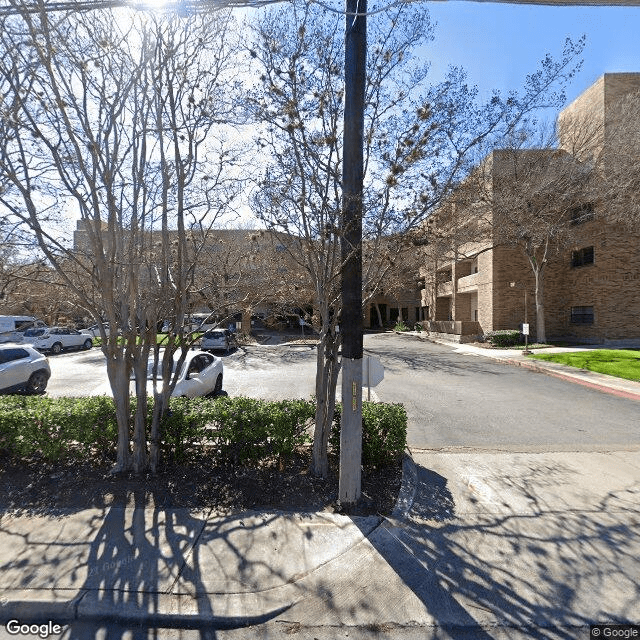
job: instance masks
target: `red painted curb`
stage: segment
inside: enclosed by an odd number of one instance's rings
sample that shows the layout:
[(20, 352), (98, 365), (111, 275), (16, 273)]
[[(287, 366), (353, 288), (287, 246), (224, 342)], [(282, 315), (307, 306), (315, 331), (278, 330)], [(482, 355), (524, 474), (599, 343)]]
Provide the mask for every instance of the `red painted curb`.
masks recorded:
[(640, 392), (636, 393), (617, 389), (607, 386), (579, 379), (573, 376), (525, 361), (511, 360), (504, 360), (510, 364), (520, 366), (538, 372), (542, 373), (575, 383), (583, 386), (623, 398), (640, 401)]

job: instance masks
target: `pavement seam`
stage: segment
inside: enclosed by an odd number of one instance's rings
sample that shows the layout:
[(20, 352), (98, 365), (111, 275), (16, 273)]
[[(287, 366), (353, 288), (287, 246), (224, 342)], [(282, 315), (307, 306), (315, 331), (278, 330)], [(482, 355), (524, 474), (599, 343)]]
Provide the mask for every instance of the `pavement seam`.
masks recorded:
[(204, 519), (204, 521), (200, 531), (194, 539), (188, 554), (184, 554), (185, 556), (183, 561), (177, 572), (175, 577), (172, 583), (164, 593), (168, 595), (173, 593), (175, 587), (182, 575), (185, 566), (186, 566), (188, 557), (192, 554), (197, 543), (203, 534), (204, 530), (214, 508), (210, 507)]

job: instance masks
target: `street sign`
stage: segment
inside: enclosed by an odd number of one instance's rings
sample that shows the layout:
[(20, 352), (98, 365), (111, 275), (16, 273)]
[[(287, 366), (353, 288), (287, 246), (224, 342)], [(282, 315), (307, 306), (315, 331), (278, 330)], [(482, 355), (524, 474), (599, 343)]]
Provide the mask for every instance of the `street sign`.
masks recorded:
[(384, 378), (384, 368), (379, 358), (375, 356), (364, 355), (363, 360), (363, 386), (374, 387), (378, 385)]
[(523, 323), (522, 328), (522, 334), (526, 336), (530, 335), (529, 334), (529, 324), (527, 323)]

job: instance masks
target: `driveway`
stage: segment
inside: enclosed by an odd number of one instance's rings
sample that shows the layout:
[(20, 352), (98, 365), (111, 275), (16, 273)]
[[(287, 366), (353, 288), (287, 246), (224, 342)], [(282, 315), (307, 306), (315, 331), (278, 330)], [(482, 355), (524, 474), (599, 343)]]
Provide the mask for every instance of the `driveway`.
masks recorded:
[(366, 336), (365, 350), (380, 357), (385, 369), (385, 379), (376, 389), (377, 396), (384, 402), (400, 402), (405, 405), (409, 416), (409, 445), (420, 448), (463, 447), (528, 451), (594, 451), (640, 444), (640, 432), (637, 428), (639, 406), (637, 401), (613, 396), (566, 381), (522, 368), (500, 363), (484, 357), (457, 353), (450, 346), (389, 334)]
[[(365, 352), (377, 355), (385, 366), (385, 379), (374, 390), (381, 401), (403, 403), (409, 415), (408, 440), (410, 446), (424, 449), (459, 448), (518, 451), (594, 451), (640, 445), (640, 432), (637, 428), (638, 402), (613, 396), (523, 368), (510, 366), (483, 357), (456, 353), (452, 347), (390, 334), (365, 335)], [(314, 395), (316, 348), (279, 345), (241, 348), (224, 357), (224, 389), (231, 396), (241, 395), (264, 399), (310, 398)], [(50, 358), (52, 375), (48, 388), (49, 396), (88, 395), (103, 392), (107, 381), (104, 357), (98, 348), (88, 352), (70, 353)]]
[[(227, 355), (220, 353), (224, 363), (224, 390), (231, 396), (243, 396), (273, 400), (292, 398), (311, 398), (315, 392), (316, 349), (308, 346), (267, 346), (258, 345), (235, 349)], [(87, 352), (66, 353), (49, 358), (52, 374), (47, 389), (47, 394), (52, 397), (69, 396), (85, 396), (105, 394), (109, 386), (106, 370), (105, 358), (100, 349), (95, 348)]]

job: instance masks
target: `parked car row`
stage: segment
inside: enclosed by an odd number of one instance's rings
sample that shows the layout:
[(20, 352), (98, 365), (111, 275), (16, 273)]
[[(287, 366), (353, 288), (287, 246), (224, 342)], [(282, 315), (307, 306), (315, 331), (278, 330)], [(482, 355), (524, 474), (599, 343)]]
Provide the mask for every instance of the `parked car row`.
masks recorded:
[[(57, 355), (63, 351), (75, 349), (92, 349), (94, 337), (100, 337), (100, 328), (97, 324), (88, 329), (78, 330), (68, 327), (47, 327), (41, 322), (25, 317), (22, 326), (18, 321), (5, 322), (6, 329), (11, 331), (14, 342), (0, 344), (0, 393), (24, 392), (31, 394), (41, 394), (45, 392), (51, 372), (46, 354)], [(229, 329), (213, 328), (203, 333), (199, 348), (188, 351), (178, 374), (172, 396), (192, 397), (218, 394), (222, 391), (223, 377), (223, 364), (221, 358), (208, 352), (220, 350), (228, 351), (235, 342), (235, 336)], [(148, 368), (148, 389), (151, 394), (154, 386), (152, 364)], [(180, 352), (174, 354), (173, 376), (180, 357)], [(110, 329), (103, 325), (107, 336)], [(16, 332), (16, 325), (21, 330)]]
[[(45, 392), (51, 373), (48, 358), (32, 346), (27, 344), (7, 343), (0, 345), (0, 393), (10, 393), (21, 392), (31, 394), (41, 394)], [(196, 397), (220, 394), (223, 386), (223, 363), (221, 358), (199, 349), (192, 349), (187, 352), (184, 361), (180, 367), (172, 397)], [(149, 394), (153, 394), (154, 386), (158, 384), (156, 374), (154, 383), (153, 362), (150, 361), (147, 368), (147, 389)], [(171, 376), (175, 375), (181, 353), (175, 352)], [(110, 388), (105, 386), (104, 393), (110, 393)], [(136, 391), (132, 382), (132, 394)]]

